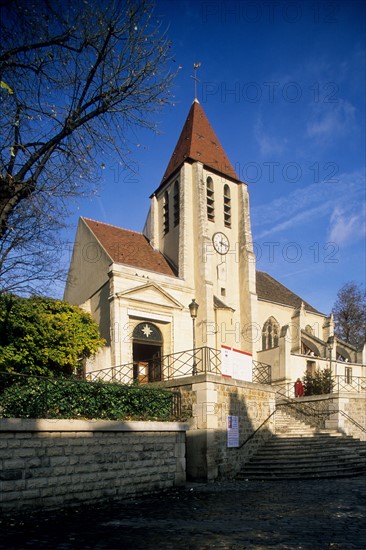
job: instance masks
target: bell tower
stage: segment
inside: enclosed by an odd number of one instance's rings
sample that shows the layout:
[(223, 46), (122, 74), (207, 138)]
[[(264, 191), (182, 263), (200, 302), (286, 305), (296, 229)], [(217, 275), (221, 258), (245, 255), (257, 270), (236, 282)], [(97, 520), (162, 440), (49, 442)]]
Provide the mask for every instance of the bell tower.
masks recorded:
[(179, 278), (184, 280), (199, 305), (197, 324), (197, 345), (217, 348), (226, 345), (251, 353), (256, 305), (255, 272), (255, 259), (253, 251), (249, 211), (249, 197), (246, 183), (240, 181), (206, 116), (200, 103), (195, 99), (191, 107), (179, 138), (160, 185), (151, 196), (151, 207), (144, 231), (154, 249), (161, 251), (175, 269)]

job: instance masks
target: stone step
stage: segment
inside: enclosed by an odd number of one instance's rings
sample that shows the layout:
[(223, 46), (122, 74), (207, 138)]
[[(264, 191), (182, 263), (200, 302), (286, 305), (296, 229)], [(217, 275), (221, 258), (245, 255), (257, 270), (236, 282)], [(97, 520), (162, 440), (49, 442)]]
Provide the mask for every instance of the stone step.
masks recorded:
[(366, 460), (366, 456), (356, 452), (322, 452), (324, 453), (311, 454), (301, 453), (303, 454), (289, 453), (283, 454), (276, 456), (266, 453), (267, 454), (257, 453), (255, 456), (256, 463), (284, 463), (291, 462), (296, 460), (300, 463), (321, 462), (336, 460), (344, 461), (345, 460), (354, 460), (354, 459), (365, 462)]
[(238, 474), (236, 479), (317, 479), (343, 477), (349, 477), (366, 474), (366, 444), (350, 436), (345, 435), (337, 430), (313, 427), (278, 410), (275, 417), (276, 433), (257, 452)]
[(287, 437), (294, 438), (302, 437), (311, 439), (313, 437), (329, 437), (336, 438), (347, 437), (351, 437), (349, 436), (344, 436), (339, 432), (301, 432), (293, 431), (289, 430), (288, 432), (280, 433), (276, 433), (276, 437), (286, 439)]
[(275, 472), (286, 473), (290, 474), (298, 472), (315, 471), (319, 472), (331, 470), (339, 470), (360, 469), (366, 472), (366, 465), (365, 461), (358, 460), (340, 461), (333, 460), (335, 461), (314, 462), (310, 461), (309, 463), (302, 462), (296, 463), (297, 462), (270, 463), (272, 464), (258, 462), (252, 463), (248, 463), (241, 471), (245, 473), (252, 472)]
[(308, 479), (322, 479), (345, 478), (360, 476), (365, 474), (365, 470), (359, 470), (355, 470), (341, 471), (333, 471), (321, 472), (319, 473), (315, 471), (311, 473), (307, 472), (306, 473), (296, 472), (296, 474), (290, 474), (286, 473), (280, 474), (272, 474), (269, 470), (265, 473), (259, 474), (254, 474), (254, 473), (246, 475), (245, 473), (240, 472), (236, 477), (236, 479), (241, 480), (258, 480), (263, 481), (272, 480), (285, 480)]
[(327, 473), (331, 471), (335, 472), (356, 471), (362, 473), (366, 472), (366, 463), (339, 464), (332, 464), (317, 465), (315, 470), (313, 465), (303, 465), (299, 467), (295, 465), (291, 466), (283, 467), (272, 466), (270, 469), (256, 464), (249, 464), (241, 471), (242, 475), (248, 475), (252, 473), (259, 475), (263, 475), (269, 473), (273, 475), (279, 474), (284, 475), (294, 475), (297, 473), (302, 474), (315, 472), (319, 475), (322, 473)]
[(263, 454), (258, 452), (255, 456), (255, 463), (265, 463), (270, 464), (294, 462), (298, 461), (299, 463), (322, 462), (331, 461), (357, 460), (366, 461), (366, 456), (356, 452), (351, 453), (347, 452), (341, 453), (329, 452), (331, 453), (319, 453), (316, 455), (312, 454), (312, 455), (303, 453), (301, 454), (292, 453), (280, 454), (276, 456), (267, 453)]
[(298, 449), (299, 451), (303, 449), (307, 450), (327, 448), (329, 449), (352, 448), (358, 447), (357, 442), (346, 440), (339, 439), (329, 440), (322, 440), (314, 438), (315, 439), (309, 440), (296, 438), (279, 440), (268, 442), (261, 448), (264, 450), (268, 450), (273, 451), (284, 450), (294, 448)]

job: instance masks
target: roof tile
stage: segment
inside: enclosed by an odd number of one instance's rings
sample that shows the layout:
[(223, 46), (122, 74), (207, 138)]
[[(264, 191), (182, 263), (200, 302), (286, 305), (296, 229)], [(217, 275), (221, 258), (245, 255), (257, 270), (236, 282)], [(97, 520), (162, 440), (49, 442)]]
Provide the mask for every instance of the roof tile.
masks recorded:
[(257, 271), (256, 274), (256, 289), (258, 298), (264, 300), (290, 306), (296, 308), (300, 307), (303, 301), (305, 310), (316, 313), (321, 313), (304, 300), (265, 272)]
[(127, 265), (171, 276), (176, 276), (175, 272), (162, 253), (153, 249), (150, 245), (148, 240), (142, 233), (136, 232), (85, 218), (82, 218), (91, 231), (92, 231), (113, 262)]
[(186, 161), (197, 161), (201, 162), (206, 166), (236, 181), (240, 181), (234, 169), (209, 122), (199, 102), (195, 100), (192, 105), (177, 143), (164, 175), (162, 182), (163, 183)]

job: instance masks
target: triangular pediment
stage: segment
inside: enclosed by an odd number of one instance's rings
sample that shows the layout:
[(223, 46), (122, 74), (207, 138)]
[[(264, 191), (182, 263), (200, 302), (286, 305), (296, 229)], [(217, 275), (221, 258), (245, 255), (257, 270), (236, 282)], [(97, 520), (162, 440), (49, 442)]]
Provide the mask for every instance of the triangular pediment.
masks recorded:
[(117, 293), (117, 297), (127, 299), (135, 302), (139, 302), (151, 304), (155, 304), (160, 307), (165, 307), (173, 309), (183, 309), (183, 305), (163, 289), (154, 283), (149, 283)]

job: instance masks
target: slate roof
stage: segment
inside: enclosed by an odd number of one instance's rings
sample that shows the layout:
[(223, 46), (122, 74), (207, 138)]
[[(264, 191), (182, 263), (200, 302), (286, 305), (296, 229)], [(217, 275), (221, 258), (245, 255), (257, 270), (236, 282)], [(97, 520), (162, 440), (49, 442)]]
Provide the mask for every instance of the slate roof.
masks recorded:
[(113, 262), (131, 266), (171, 276), (176, 276), (175, 272), (162, 253), (153, 249), (150, 245), (148, 239), (141, 233), (124, 229), (111, 225), (92, 220), (86, 218), (82, 218), (85, 223), (93, 233), (101, 245), (110, 257)]
[(233, 311), (234, 311), (231, 307), (227, 305), (221, 300), (216, 296), (214, 294), (213, 301), (215, 310), (216, 309), (229, 309)]
[(194, 100), (173, 153), (162, 180), (162, 186), (185, 161), (198, 161), (202, 163), (207, 167), (225, 176), (238, 182), (240, 181), (234, 169), (209, 122), (198, 100)]
[(305, 310), (315, 313), (320, 313), (320, 312), (279, 282), (265, 272), (257, 271), (256, 274), (256, 288), (258, 299), (260, 299), (297, 308), (301, 306), (301, 303), (304, 302)]

